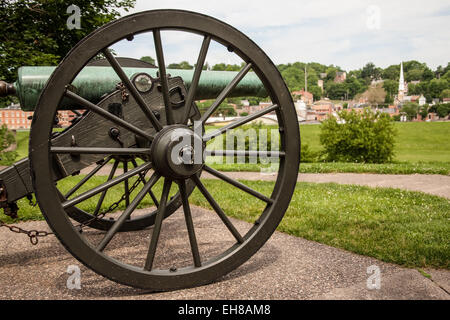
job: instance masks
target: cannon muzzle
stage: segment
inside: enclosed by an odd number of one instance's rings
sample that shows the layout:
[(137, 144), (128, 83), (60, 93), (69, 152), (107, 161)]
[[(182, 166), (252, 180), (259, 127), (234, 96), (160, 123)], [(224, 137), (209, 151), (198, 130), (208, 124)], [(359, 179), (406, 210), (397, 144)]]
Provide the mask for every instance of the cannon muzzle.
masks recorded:
[(16, 90), (14, 85), (6, 82), (4, 81), (0, 81), (0, 97), (5, 97), (7, 96), (16, 94)]

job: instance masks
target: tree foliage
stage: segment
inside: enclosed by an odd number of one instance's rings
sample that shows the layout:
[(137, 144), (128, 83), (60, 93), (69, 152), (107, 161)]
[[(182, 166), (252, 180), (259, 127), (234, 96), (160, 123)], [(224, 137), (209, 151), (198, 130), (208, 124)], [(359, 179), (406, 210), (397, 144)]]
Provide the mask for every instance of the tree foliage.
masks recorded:
[[(134, 6), (135, 0), (123, 0), (119, 1), (111, 0), (74, 0), (69, 3), (65, 1), (55, 0), (16, 0), (14, 1), (0, 1), (0, 8), (0, 54), (0, 77), (8, 81), (14, 81), (17, 68), (24, 65), (53, 65), (59, 62), (68, 52), (71, 48), (85, 36), (97, 28), (114, 19), (120, 15), (117, 9), (122, 8), (126, 10)], [(67, 13), (67, 9), (70, 4), (78, 6), (81, 13), (81, 29), (68, 30), (67, 21), (71, 13)]]
[[(125, 11), (134, 6), (135, 0), (74, 0), (69, 2), (58, 0), (2, 0), (0, 4), (0, 79), (10, 82), (16, 81), (17, 69), (22, 66), (56, 65), (68, 52), (78, 42), (85, 36), (97, 28), (120, 16), (118, 9), (122, 7)], [(68, 30), (67, 21), (71, 14), (67, 12), (67, 7), (72, 4), (78, 6), (81, 14), (81, 29)]]
[(408, 120), (411, 120), (416, 118), (418, 113), (420, 109), (418, 104), (413, 102), (408, 102), (404, 104), (401, 109), (402, 112), (406, 113)]
[(168, 65), (168, 68), (171, 69), (184, 69), (189, 70), (194, 68), (193, 66), (188, 63), (190, 62), (184, 61), (183, 61), (179, 63), (172, 63)]
[(245, 64), (246, 63), (242, 63), (241, 65), (234, 64), (230, 64), (220, 63), (219, 64), (215, 64), (211, 69), (211, 70), (218, 71), (240, 71)]
[(145, 62), (149, 63), (153, 65), (155, 65), (155, 59), (153, 57), (149, 56), (144, 56), (139, 59)]
[(339, 123), (335, 117), (331, 117), (323, 122), (321, 126), (320, 141), (324, 148), (324, 156), (327, 161), (354, 162), (383, 163), (391, 161), (394, 155), (394, 140), (396, 133), (392, 119), (386, 114), (377, 112), (375, 113), (366, 108), (362, 113), (353, 111), (343, 110), (337, 114), (344, 123)]

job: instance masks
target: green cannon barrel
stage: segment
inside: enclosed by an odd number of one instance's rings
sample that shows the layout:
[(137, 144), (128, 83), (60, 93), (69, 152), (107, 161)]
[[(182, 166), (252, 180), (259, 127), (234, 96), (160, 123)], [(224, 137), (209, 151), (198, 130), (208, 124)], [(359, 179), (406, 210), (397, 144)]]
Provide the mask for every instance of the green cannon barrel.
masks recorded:
[[(95, 66), (87, 66), (76, 77), (72, 84), (76, 89), (77, 94), (96, 104), (104, 94), (113, 91), (120, 80), (116, 73), (111, 67)], [(56, 67), (44, 66), (38, 66), (34, 67), (26, 66), (18, 69), (18, 78), (10, 92), (14, 92), (18, 96), (23, 110), (28, 111), (34, 110), (39, 96), (45, 85), (48, 79)], [(195, 97), (196, 100), (216, 98), (219, 94), (226, 86), (237, 74), (237, 72), (223, 71), (208, 71), (204, 70), (201, 75)], [(267, 93), (262, 83), (255, 73), (249, 72), (239, 83), (234, 90), (230, 93), (229, 97), (253, 96), (266, 97)], [(173, 77), (180, 76), (184, 81), (187, 88), (189, 88), (192, 78), (194, 70), (167, 69), (167, 73)], [(131, 78), (134, 74), (144, 72), (153, 77), (157, 77), (157, 68), (126, 68), (125, 66), (124, 71)], [(59, 107), (62, 109), (70, 109), (76, 107), (67, 100), (63, 100)]]

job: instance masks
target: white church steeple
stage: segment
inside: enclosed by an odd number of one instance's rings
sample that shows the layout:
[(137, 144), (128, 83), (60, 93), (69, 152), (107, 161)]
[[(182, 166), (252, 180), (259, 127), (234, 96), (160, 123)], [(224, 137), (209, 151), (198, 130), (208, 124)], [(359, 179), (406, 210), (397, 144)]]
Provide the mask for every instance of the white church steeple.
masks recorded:
[(403, 69), (403, 64), (401, 61), (400, 72), (399, 84), (398, 93), (398, 101), (401, 102), (402, 102), (404, 98), (405, 88), (404, 76)]
[(403, 68), (403, 64), (401, 61), (400, 72), (399, 87), (399, 91), (403, 91), (404, 93), (404, 77)]

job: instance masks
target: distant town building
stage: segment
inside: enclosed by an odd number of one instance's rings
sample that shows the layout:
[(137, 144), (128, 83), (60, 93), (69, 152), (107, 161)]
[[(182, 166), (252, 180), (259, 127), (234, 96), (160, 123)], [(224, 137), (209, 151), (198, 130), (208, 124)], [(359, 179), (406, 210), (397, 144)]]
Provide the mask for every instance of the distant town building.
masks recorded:
[[(19, 104), (12, 104), (6, 108), (0, 109), (0, 124), (5, 124), (9, 130), (29, 130), (31, 127), (32, 118), (34, 113), (33, 111), (23, 111)], [(69, 110), (59, 110), (58, 113), (59, 127), (67, 127), (71, 125), (71, 121), (76, 117), (75, 113)], [(80, 111), (81, 114), (85, 111)]]
[(391, 105), (386, 108), (382, 108), (375, 110), (380, 112), (382, 113), (385, 113), (392, 117), (400, 114), (399, 109), (398, 107), (394, 105)]
[(333, 113), (334, 109), (334, 105), (331, 101), (325, 100), (320, 100), (316, 102), (311, 106), (311, 109), (315, 112), (316, 118), (315, 120), (320, 121), (322, 121), (326, 119)]
[(241, 106), (249, 106), (250, 104), (248, 100), (242, 100), (239, 102), (243, 105)]
[(418, 100), (420, 106), (422, 106), (426, 104), (426, 98), (422, 95), (421, 95)]
[(307, 111), (307, 107), (304, 101), (302, 100), (297, 100), (294, 104), (296, 110), (297, 116), (303, 119), (304, 120), (306, 120)]
[(30, 129), (31, 125), (31, 117), (33, 116), (33, 112), (26, 112), (22, 111), (19, 104), (12, 104), (6, 108), (0, 109), (0, 123), (6, 125), (8, 129), (12, 130), (23, 129)]
[(291, 93), (294, 98), (297, 96), (299, 98), (307, 104), (305, 105), (309, 105), (313, 104), (313, 94), (307, 91), (303, 90), (298, 90), (300, 91), (295, 91)]
[(346, 72), (342, 72), (338, 71), (337, 73), (336, 71), (336, 75), (334, 81), (335, 82), (340, 83), (345, 82), (347, 73)]
[(320, 89), (321, 87), (322, 93), (324, 90), (324, 81), (320, 79), (317, 81), (317, 84)]

